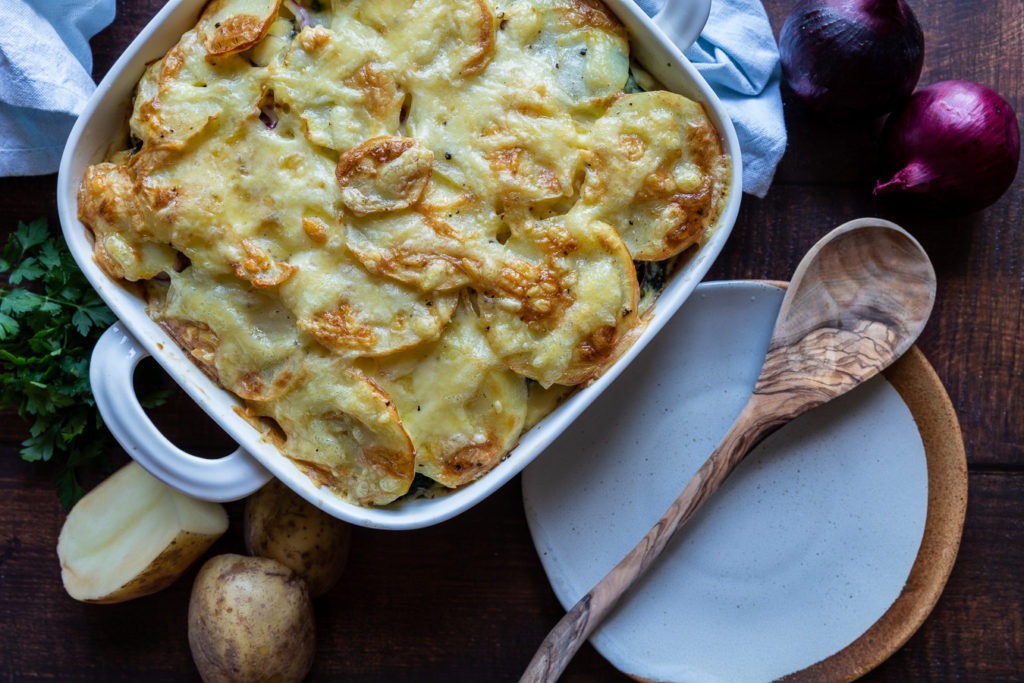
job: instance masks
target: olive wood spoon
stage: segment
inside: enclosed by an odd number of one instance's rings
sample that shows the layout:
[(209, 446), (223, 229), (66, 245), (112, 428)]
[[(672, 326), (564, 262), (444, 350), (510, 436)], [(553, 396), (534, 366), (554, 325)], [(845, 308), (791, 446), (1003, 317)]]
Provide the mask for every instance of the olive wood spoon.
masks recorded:
[(917, 241), (897, 225), (870, 217), (842, 224), (814, 245), (798, 266), (784, 296), (765, 359), (750, 398), (725, 437), (642, 541), (566, 613), (546, 637), (519, 682), (532, 683), (557, 680), (577, 650), (623, 595), (660, 555), (672, 537), (719, 487), (742, 460), (766, 436), (807, 411), (845, 393), (884, 370), (914, 343), (930, 315), (936, 291), (935, 273), (926, 254)]

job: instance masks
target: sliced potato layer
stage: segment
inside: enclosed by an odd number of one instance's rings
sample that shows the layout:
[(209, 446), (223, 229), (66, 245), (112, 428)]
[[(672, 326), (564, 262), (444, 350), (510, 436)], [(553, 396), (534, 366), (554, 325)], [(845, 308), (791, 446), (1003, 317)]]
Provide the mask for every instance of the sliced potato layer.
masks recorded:
[(205, 275), (192, 267), (173, 276), (164, 301), (154, 301), (151, 312), (200, 363), (211, 374), (223, 385), (244, 399), (269, 400), (280, 396), (296, 379), (301, 358), (295, 321), (287, 310), (277, 305), (275, 300), (260, 289), (248, 287), (230, 277)]
[(213, 64), (205, 59), (205, 50), (197, 33), (190, 32), (161, 59), (149, 66), (140, 82), (130, 123), (133, 136), (155, 148), (182, 150), (194, 139), (216, 127), (218, 121), (245, 115), (257, 107), (262, 86), (259, 74), (253, 72), (248, 61), (237, 55), (229, 55)]
[(701, 243), (716, 221), (725, 197), (729, 162), (702, 106), (666, 91), (630, 61), (628, 31), (601, 0), (210, 0), (193, 29), (146, 69), (138, 85), (122, 148), (88, 170), (79, 192), (79, 218), (93, 232), (95, 261), (113, 278), (143, 283), (149, 313), (207, 374), (242, 399), (254, 423), (276, 423), (265, 432), (312, 480), (351, 503), (382, 506), (405, 494), (416, 472), (454, 488), (494, 468), (532, 424), (575, 386), (593, 381), (637, 338), (664, 278), (647, 278), (641, 313), (634, 260), (650, 261), (643, 273), (672, 273), (679, 253)]
[(525, 222), (506, 245), (512, 253), (522, 254), (522, 259), (509, 262), (531, 265), (527, 272), (505, 268), (503, 274), (509, 276), (480, 291), (478, 303), (488, 340), (496, 353), (511, 369), (546, 386), (557, 383), (572, 385), (584, 383), (600, 374), (621, 352), (621, 344), (639, 321), (636, 311), (639, 292), (635, 269), (627, 249), (613, 228), (599, 221), (584, 222), (579, 215), (570, 214), (563, 218)]
[(349, 22), (330, 30), (322, 26), (305, 27), (296, 36), (281, 64), (272, 66), (267, 74), (268, 86), (275, 94), (275, 102), (301, 118), (305, 126), (305, 135), (312, 144), (343, 152), (373, 137), (393, 134), (397, 131), (404, 95), (393, 73), (394, 69), (378, 57), (378, 38), (373, 31), (354, 22)]
[(583, 205), (593, 208), (592, 215), (611, 224), (620, 232), (634, 258), (638, 260), (661, 260), (674, 255), (704, 238), (709, 228), (716, 221), (723, 202), (727, 167), (717, 135), (700, 106), (684, 97), (668, 92), (659, 91), (627, 95), (618, 100), (591, 130), (590, 171), (581, 192)]
[(281, 0), (214, 0), (206, 7), (198, 25), (199, 32), (203, 37), (203, 42), (209, 55), (215, 57), (241, 52), (254, 46), (263, 39), (276, 16)]
[(484, 0), (365, 0), (355, 3), (355, 18), (379, 32), (385, 38), (383, 49), (389, 62), (395, 64), (404, 78), (414, 82), (447, 82), (476, 75), (487, 66), (493, 54), (495, 34), (495, 18), (489, 3)]
[(473, 481), (492, 469), (516, 442), (523, 426), (527, 408), (527, 389), (525, 379), (506, 368), (489, 347), (476, 313), (465, 303), (459, 309), (442, 337), (433, 344), (380, 360), (369, 370), (394, 399), (416, 449), (416, 471), (446, 486), (457, 487)]
[(135, 200), (132, 176), (124, 166), (107, 162), (89, 167), (83, 180), (79, 195), (79, 216), (94, 228), (94, 256), (106, 272), (111, 273), (130, 281), (145, 280), (173, 270), (178, 258), (177, 252), (170, 246), (151, 239), (139, 206)]
[(400, 210), (418, 203), (425, 192), (431, 173), (433, 153), (410, 137), (380, 136), (368, 140), (342, 154), (337, 165), (336, 174), (343, 201), (348, 209), (359, 215)]
[(345, 498), (364, 505), (381, 505), (391, 502), (408, 491), (414, 475), (415, 459), (413, 444), (403, 426), (392, 398), (364, 374), (334, 357), (311, 355), (306, 358), (302, 374), (283, 398), (268, 404), (252, 403), (254, 412), (274, 419), (287, 435), (297, 435), (284, 443), (292, 459), (316, 483), (330, 486)]
[(296, 314), (298, 329), (312, 336), (322, 345), (339, 355), (347, 357), (387, 355), (437, 339), (450, 319), (458, 298), (452, 293), (423, 291), (392, 281), (374, 277), (365, 271), (349, 253), (340, 249), (325, 248), (304, 253), (292, 259), (298, 268), (297, 274), (280, 289), (281, 300)]

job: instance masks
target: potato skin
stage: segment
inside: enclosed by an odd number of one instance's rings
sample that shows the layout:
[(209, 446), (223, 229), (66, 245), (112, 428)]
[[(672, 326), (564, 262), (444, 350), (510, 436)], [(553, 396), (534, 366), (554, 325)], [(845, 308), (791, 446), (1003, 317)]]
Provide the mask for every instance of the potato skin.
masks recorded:
[(244, 514), (244, 537), (247, 550), (250, 554), (273, 559), (291, 568), (308, 583), (311, 595), (315, 597), (322, 595), (337, 583), (345, 569), (349, 553), (351, 532), (350, 525), (329, 515), (308, 502), (277, 479), (273, 479), (247, 499)]
[(272, 559), (231, 554), (214, 556), (202, 566), (193, 585), (188, 614), (188, 639), (194, 661), (205, 683), (238, 683), (274, 681), (278, 683), (299, 682), (309, 673), (315, 655), (315, 625), (312, 604), (306, 583), (290, 569)]
[(163, 590), (171, 585), (204, 553), (209, 549), (217, 537), (185, 532), (180, 532), (164, 551), (149, 564), (146, 569), (115, 591), (100, 598), (81, 598), (71, 595), (82, 601), (99, 604), (113, 604), (146, 596)]

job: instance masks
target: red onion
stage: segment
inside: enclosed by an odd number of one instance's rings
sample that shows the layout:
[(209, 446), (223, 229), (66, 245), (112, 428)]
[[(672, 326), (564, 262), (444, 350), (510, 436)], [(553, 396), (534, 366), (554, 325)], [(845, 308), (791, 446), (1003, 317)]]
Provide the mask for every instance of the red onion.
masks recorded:
[(297, 29), (301, 31), (305, 27), (313, 25), (312, 19), (308, 11), (294, 0), (284, 0), (283, 4), (290, 10), (296, 19)]
[(800, 0), (786, 19), (780, 33), (779, 44), (783, 78), (796, 95), (814, 109), (832, 113), (881, 114), (892, 110), (912, 93), (920, 76), (924, 54), (924, 37), (916, 17), (903, 0)]
[(993, 204), (1009, 187), (1015, 178), (1020, 157), (1020, 133), (1015, 111), (998, 93), (982, 85), (965, 81), (943, 81), (924, 88), (915, 93), (904, 108), (889, 117), (883, 137), (887, 166), (896, 173), (887, 181), (879, 181), (874, 190), (875, 194), (904, 192), (922, 196), (939, 205), (965, 212), (975, 211)]
[(267, 90), (259, 104), (260, 113), (259, 118), (267, 128), (272, 130), (276, 128), (278, 121), (273, 90)]

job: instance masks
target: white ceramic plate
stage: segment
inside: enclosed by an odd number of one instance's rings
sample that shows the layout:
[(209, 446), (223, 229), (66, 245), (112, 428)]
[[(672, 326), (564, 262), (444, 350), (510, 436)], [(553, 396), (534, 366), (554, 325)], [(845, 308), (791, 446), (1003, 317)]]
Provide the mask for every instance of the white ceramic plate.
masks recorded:
[[(640, 679), (662, 681), (769, 681), (807, 668), (847, 648), (878, 621), (900, 596), (921, 547), (929, 501), (929, 470), (921, 434), (903, 398), (885, 378), (881, 377), (786, 426), (757, 448), (590, 639), (595, 648), (621, 671)], [(556, 595), (567, 609), (627, 553), (661, 515), (727, 430), (754, 384), (784, 292), (764, 282), (703, 283), (656, 339), (568, 431), (522, 474), (525, 509), (533, 538)]]

